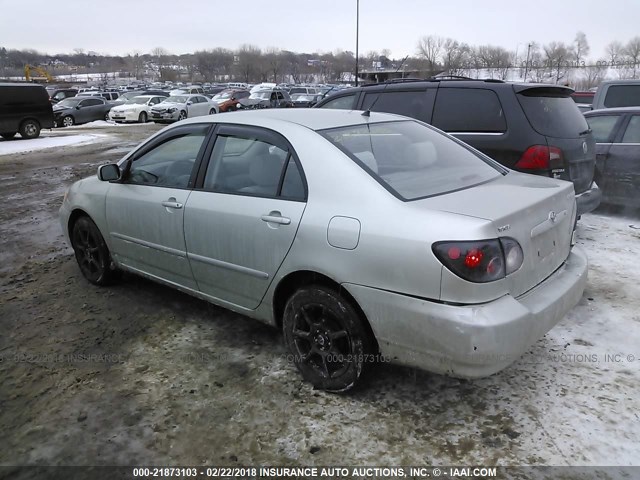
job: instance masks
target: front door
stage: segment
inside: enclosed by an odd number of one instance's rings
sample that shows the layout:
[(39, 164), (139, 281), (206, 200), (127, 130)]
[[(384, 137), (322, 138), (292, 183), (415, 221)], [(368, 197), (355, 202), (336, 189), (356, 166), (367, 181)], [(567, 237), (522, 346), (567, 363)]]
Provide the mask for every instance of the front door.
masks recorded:
[(140, 271), (172, 283), (196, 289), (186, 254), (183, 226), (185, 206), (188, 200), (194, 169), (210, 125), (190, 125), (171, 130), (134, 155), (129, 168), (125, 170), (123, 182), (112, 184), (107, 194), (106, 213), (113, 254), (118, 262), (134, 270)]
[(188, 199), (185, 212), (185, 236), (188, 255), (194, 276), (200, 291), (220, 301), (254, 310), (260, 303), (293, 242), (306, 204), (306, 192), (300, 167), (293, 151), (281, 136), (273, 132), (252, 127), (222, 126), (219, 130), (202, 185)]
[(636, 207), (640, 205), (640, 115), (630, 115), (614, 142), (610, 146), (605, 165), (606, 170), (607, 182), (605, 193), (614, 203)]

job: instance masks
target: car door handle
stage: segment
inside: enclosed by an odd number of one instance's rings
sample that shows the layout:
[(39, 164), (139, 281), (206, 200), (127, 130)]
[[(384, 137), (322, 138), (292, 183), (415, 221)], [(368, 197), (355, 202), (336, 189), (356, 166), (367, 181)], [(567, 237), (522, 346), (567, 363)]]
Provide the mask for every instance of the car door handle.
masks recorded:
[(261, 217), (262, 221), (269, 223), (274, 223), (282, 225), (288, 225), (292, 222), (290, 218), (284, 217), (278, 214), (273, 214), (276, 212), (271, 212), (271, 214), (267, 215), (262, 215)]
[(162, 206), (163, 206), (167, 208), (177, 209), (181, 209), (184, 205), (181, 203), (177, 202), (175, 198), (170, 198), (169, 200), (161, 202)]

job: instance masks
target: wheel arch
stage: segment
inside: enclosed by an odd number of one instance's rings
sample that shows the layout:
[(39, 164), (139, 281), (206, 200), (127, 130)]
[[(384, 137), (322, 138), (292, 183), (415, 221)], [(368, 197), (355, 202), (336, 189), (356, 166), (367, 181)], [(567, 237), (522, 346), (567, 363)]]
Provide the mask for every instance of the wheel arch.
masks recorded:
[(310, 270), (302, 270), (289, 273), (280, 280), (274, 291), (272, 305), (275, 324), (278, 329), (282, 329), (282, 325), (284, 310), (288, 299), (298, 290), (303, 287), (311, 285), (321, 285), (332, 289), (342, 296), (355, 308), (362, 320), (370, 336), (375, 353), (379, 351), (378, 342), (368, 319), (356, 300), (347, 289), (331, 278), (326, 275)]
[(68, 220), (67, 225), (67, 232), (70, 239), (72, 237), (73, 227), (76, 221), (81, 217), (85, 216), (91, 219), (91, 216), (84, 210), (80, 208), (75, 208), (71, 213)]

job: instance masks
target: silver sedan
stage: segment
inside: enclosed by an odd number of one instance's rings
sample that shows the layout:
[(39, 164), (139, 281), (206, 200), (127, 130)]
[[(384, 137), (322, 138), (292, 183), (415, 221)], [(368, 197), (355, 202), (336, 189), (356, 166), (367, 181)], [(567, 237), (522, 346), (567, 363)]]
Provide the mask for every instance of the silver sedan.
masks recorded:
[(66, 194), (60, 213), (63, 230), (74, 250), (82, 274), (93, 284), (104, 285), (116, 281), (123, 270), (139, 274), (282, 329), (292, 359), (305, 379), (318, 388), (341, 392), (354, 386), (368, 367), (381, 359), (458, 377), (490, 376), (516, 360), (580, 300), (586, 281), (587, 259), (573, 244), (576, 210), (573, 185), (565, 181), (522, 174), (507, 169), (459, 141), (421, 122), (395, 115), (354, 111), (293, 109), (243, 112), (187, 120), (158, 132), (117, 163), (99, 167), (98, 175), (74, 183)]

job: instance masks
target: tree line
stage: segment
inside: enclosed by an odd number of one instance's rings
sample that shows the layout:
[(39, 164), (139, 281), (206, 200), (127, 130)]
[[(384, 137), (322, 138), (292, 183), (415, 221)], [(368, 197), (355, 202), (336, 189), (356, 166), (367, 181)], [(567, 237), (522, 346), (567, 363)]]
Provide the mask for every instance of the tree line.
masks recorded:
[[(326, 53), (300, 53), (271, 47), (264, 49), (254, 45), (245, 44), (234, 50), (225, 48), (205, 49), (186, 54), (175, 55), (160, 46), (147, 53), (133, 52), (122, 56), (101, 54), (77, 48), (71, 53), (49, 55), (30, 49), (17, 50), (0, 47), (0, 77), (20, 76), (26, 64), (43, 66), (52, 74), (120, 72), (128, 76), (143, 79), (206, 81), (280, 82), (289, 81), (300, 83), (313, 81), (334, 82), (351, 82), (355, 71), (355, 57), (352, 51), (338, 51)], [(546, 44), (536, 42), (520, 43), (514, 50), (492, 45), (470, 45), (453, 39), (431, 35), (421, 37), (417, 43), (414, 55), (401, 59), (391, 59), (390, 50), (370, 51), (359, 57), (359, 71), (400, 70), (419, 73), (424, 77), (440, 73), (478, 77), (486, 76), (506, 80), (514, 69), (519, 69), (519, 79), (538, 82), (569, 83), (586, 89), (597, 85), (612, 68), (619, 78), (636, 78), (640, 73), (640, 35), (624, 43), (615, 40), (606, 45), (604, 57), (595, 59), (589, 58), (590, 48), (586, 35), (579, 31), (571, 43), (552, 41)]]

